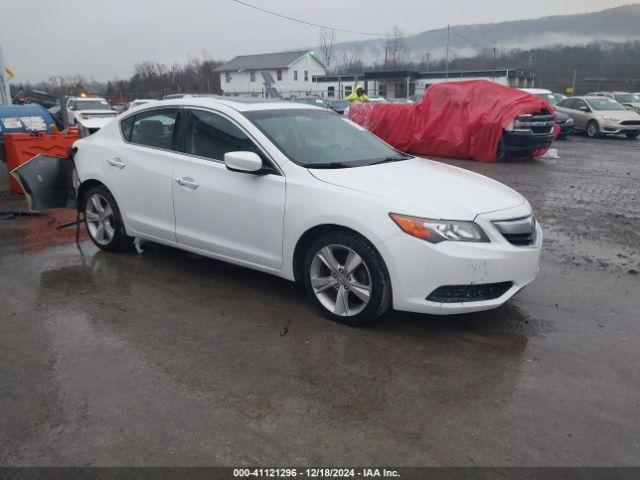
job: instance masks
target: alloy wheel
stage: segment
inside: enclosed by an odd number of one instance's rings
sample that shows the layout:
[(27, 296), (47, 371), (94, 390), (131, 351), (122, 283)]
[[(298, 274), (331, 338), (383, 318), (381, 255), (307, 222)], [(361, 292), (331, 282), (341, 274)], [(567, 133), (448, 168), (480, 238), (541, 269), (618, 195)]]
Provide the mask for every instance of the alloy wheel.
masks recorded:
[(372, 290), (371, 274), (363, 259), (352, 249), (343, 245), (327, 245), (318, 251), (312, 260), (309, 272), (311, 284), (314, 293), (320, 303), (331, 312), (338, 316), (355, 316), (364, 310), (370, 301)]
[(115, 222), (113, 210), (108, 201), (101, 195), (96, 193), (90, 196), (86, 202), (85, 211), (85, 215), (87, 227), (92, 239), (101, 245), (106, 245), (111, 242), (115, 234)]

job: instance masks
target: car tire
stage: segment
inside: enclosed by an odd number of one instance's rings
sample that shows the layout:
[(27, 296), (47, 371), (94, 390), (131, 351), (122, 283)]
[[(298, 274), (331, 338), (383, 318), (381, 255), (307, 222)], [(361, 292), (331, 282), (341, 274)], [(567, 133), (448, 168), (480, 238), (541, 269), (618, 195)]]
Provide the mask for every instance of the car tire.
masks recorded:
[(635, 139), (639, 137), (640, 136), (640, 132), (627, 132), (625, 134), (628, 139)]
[(600, 136), (599, 125), (597, 121), (595, 120), (590, 120), (587, 125), (585, 132), (587, 137), (592, 138), (596, 138)]
[(89, 189), (84, 196), (84, 201), (82, 205), (86, 227), (90, 237), (94, 244), (99, 248), (106, 251), (113, 252), (121, 251), (132, 247), (133, 243), (133, 238), (127, 235), (118, 206), (114, 198), (108, 189), (103, 185), (98, 185)]
[(305, 255), (303, 271), (306, 290), (315, 305), (331, 320), (351, 326), (359, 326), (369, 324), (385, 313), (391, 305), (391, 283), (386, 265), (373, 245), (363, 237), (355, 233), (337, 231), (324, 234), (311, 244)]
[(502, 135), (499, 140), (497, 147), (496, 154), (496, 159), (498, 162), (506, 160), (508, 157), (508, 155), (506, 147), (506, 142), (504, 138), (504, 135)]

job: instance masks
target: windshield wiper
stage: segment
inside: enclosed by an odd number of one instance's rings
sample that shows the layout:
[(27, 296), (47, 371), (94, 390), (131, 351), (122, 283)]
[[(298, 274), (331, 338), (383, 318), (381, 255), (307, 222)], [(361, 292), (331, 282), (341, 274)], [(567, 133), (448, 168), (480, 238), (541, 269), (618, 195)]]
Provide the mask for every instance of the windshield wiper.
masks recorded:
[(412, 158), (410, 155), (400, 154), (402, 155), (390, 156), (385, 158), (381, 160), (374, 162), (368, 165), (373, 165), (393, 162), (405, 160)]
[(332, 169), (343, 168), (347, 168), (351, 165), (346, 164), (342, 162), (329, 162), (325, 163), (320, 163), (304, 165), (307, 167), (305, 168), (314, 169)]

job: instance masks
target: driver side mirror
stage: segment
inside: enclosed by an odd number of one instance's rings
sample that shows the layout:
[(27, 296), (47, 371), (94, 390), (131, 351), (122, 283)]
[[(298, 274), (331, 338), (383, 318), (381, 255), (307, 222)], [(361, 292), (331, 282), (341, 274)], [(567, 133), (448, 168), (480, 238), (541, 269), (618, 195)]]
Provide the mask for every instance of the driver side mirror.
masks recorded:
[(581, 106), (580, 105), (579, 110), (585, 112), (589, 112), (589, 108), (586, 106)]
[(259, 155), (253, 152), (247, 151), (236, 151), (234, 152), (228, 152), (224, 154), (224, 161), (227, 169), (238, 172), (245, 173), (256, 173), (263, 169), (263, 162)]

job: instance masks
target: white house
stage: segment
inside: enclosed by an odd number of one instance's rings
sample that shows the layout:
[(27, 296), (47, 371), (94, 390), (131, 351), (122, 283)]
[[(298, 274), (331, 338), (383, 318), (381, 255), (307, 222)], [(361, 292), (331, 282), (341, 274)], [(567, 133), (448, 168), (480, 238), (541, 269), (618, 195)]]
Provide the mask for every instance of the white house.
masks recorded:
[(316, 95), (318, 90), (312, 78), (326, 75), (326, 66), (309, 50), (294, 51), (254, 55), (248, 55), (238, 56), (215, 69), (220, 75), (221, 88), (225, 95), (280, 96), (284, 97)]

